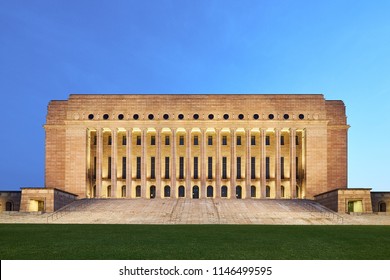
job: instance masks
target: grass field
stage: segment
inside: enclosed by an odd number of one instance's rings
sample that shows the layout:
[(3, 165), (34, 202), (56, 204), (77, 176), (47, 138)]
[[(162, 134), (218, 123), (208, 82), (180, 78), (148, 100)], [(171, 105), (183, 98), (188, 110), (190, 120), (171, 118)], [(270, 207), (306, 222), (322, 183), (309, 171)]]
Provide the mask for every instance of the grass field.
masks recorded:
[(140, 259), (240, 259), (244, 260), (253, 259), (351, 259), (355, 260), (360, 259), (390, 259), (390, 226), (320, 226), (230, 225), (72, 225), (0, 224), (0, 259), (4, 260), (9, 259), (77, 259), (81, 260), (90, 259)]

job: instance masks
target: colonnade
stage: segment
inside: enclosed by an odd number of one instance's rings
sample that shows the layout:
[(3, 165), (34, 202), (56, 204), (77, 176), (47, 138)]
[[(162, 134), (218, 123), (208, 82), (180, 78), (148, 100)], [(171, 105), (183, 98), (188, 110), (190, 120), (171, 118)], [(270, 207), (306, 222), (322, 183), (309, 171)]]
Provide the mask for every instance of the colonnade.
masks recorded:
[(200, 127), (190, 128), (165, 128), (135, 127), (137, 128), (92, 128), (87, 130), (87, 170), (88, 184), (87, 197), (137, 198), (176, 198), (180, 197), (195, 198), (211, 197), (216, 198), (302, 198), (305, 193), (305, 131), (292, 128), (204, 128)]

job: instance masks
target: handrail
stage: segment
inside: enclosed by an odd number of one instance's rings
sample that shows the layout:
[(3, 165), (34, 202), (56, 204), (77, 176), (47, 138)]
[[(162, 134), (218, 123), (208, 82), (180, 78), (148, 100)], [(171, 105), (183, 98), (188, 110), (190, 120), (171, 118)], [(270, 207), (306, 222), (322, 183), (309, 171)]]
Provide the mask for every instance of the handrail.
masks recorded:
[[(59, 209), (48, 216), (47, 217), (47, 224), (51, 218), (51, 222), (60, 218), (71, 212), (71, 211), (79, 208), (83, 209), (84, 208), (90, 203), (90, 199), (82, 199), (80, 200), (76, 200), (69, 204)], [(73, 204), (77, 204), (76, 206)]]

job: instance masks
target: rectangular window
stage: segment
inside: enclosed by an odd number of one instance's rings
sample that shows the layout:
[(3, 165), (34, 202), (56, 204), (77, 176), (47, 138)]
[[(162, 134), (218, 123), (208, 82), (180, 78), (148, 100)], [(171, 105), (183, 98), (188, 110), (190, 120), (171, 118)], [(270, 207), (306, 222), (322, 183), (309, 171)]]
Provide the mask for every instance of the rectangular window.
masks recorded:
[(108, 157), (108, 179), (112, 178), (111, 177), (111, 157)]
[(281, 159), (280, 166), (281, 164), (280, 168), (281, 172), (281, 179), (284, 179), (285, 178), (284, 173), (284, 157), (279, 158)]
[(227, 157), (222, 157), (222, 179), (227, 179)]
[(151, 179), (155, 179), (155, 157), (151, 157), (151, 176), (150, 174)]
[(97, 163), (97, 159), (98, 158), (94, 157), (93, 166), (93, 179), (96, 179), (96, 175)]
[(251, 179), (256, 179), (256, 157), (251, 157)]
[(212, 136), (208, 136), (208, 145), (213, 145), (213, 137)]
[(165, 136), (165, 145), (170, 145), (170, 137), (169, 136)]
[(97, 145), (97, 136), (95, 135), (93, 139), (95, 139), (93, 141), (93, 145)]
[(298, 163), (299, 165), (299, 160), (297, 156), (296, 159), (296, 167), (295, 165), (296, 169), (296, 179), (299, 179), (299, 167)]
[(198, 179), (198, 157), (194, 157), (194, 179)]
[(156, 145), (156, 139), (154, 135), (152, 135), (151, 138), (151, 145)]
[(141, 179), (141, 157), (137, 157), (136, 160), (136, 179)]
[(179, 179), (184, 179), (184, 157), (179, 157)]
[(126, 179), (126, 157), (122, 157), (122, 179)]
[(141, 136), (139, 135), (137, 136), (136, 137), (136, 145), (141, 145)]
[(169, 167), (170, 162), (169, 157), (165, 157), (165, 179), (169, 179), (170, 176), (169, 175), (170, 172), (169, 171), (170, 168)]
[(227, 145), (227, 137), (228, 136), (224, 135), (222, 137), (222, 145)]
[(237, 136), (236, 145), (241, 145), (241, 136)]
[(241, 157), (237, 157), (236, 162), (237, 168), (236, 166), (237, 174), (237, 179), (241, 179)]
[(284, 136), (282, 135), (280, 139), (280, 144), (283, 145), (284, 145)]
[(266, 145), (270, 145), (270, 136), (266, 136)]
[(123, 146), (127, 145), (127, 138), (128, 137), (124, 136), (122, 138), (122, 144)]
[(256, 145), (256, 136), (251, 136), (251, 144), (252, 146)]
[(112, 136), (108, 136), (108, 145), (112, 145)]
[(266, 157), (266, 179), (270, 179), (270, 158), (268, 157)]
[(299, 137), (297, 136), (295, 136), (296, 145), (299, 145)]
[(182, 135), (180, 136), (179, 137), (179, 145), (184, 145), (184, 136)]
[(212, 171), (212, 157), (208, 157), (208, 179), (212, 179), (213, 178), (212, 174), (213, 176)]
[(198, 141), (199, 143), (198, 136), (194, 136), (194, 145), (199, 145), (199, 144)]

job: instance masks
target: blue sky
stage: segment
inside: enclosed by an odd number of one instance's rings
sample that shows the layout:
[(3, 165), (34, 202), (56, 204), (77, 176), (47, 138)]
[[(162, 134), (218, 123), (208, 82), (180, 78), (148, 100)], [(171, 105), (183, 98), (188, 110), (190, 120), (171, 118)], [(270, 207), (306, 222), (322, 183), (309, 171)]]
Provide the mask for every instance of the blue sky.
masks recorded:
[(330, 0), (325, 1), (239, 0), (182, 0), (96, 1), (52, 0), (40, 1), (0, 0), (0, 84), (2, 125), (0, 170), (1, 178), (0, 189), (16, 190), (21, 187), (44, 186), (44, 125), (47, 103), (54, 99), (67, 99), (70, 93), (323, 93), (327, 99), (342, 99), (346, 104), (349, 125), (349, 187), (371, 187), (375, 190), (390, 190), (387, 178), (389, 153), (390, 77), (390, 1)]

